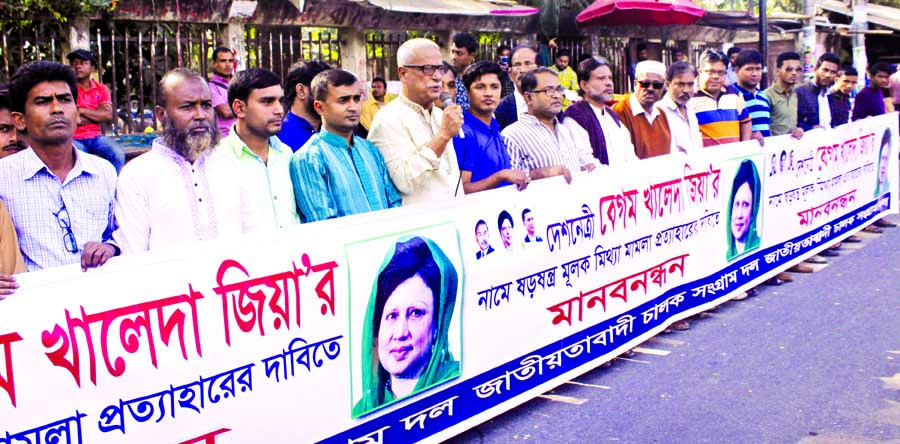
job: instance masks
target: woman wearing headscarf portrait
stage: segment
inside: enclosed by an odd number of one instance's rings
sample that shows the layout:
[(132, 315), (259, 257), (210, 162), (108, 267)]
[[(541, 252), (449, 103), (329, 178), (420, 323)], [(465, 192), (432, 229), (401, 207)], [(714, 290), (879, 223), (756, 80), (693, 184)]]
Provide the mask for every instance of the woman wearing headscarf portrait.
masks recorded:
[(448, 333), (457, 297), (458, 275), (454, 266), (437, 244), (426, 238), (415, 236), (400, 239), (393, 244), (384, 258), (371, 293), (365, 317), (361, 355), (362, 384), (363, 394), (353, 407), (352, 416), (358, 417), (400, 399), (459, 376), (461, 367), (449, 349)]
[(747, 158), (741, 164), (734, 179), (728, 211), (728, 222), (727, 238), (728, 242), (727, 261), (759, 247), (761, 242), (757, 229), (756, 222), (759, 210), (761, 186), (759, 177), (754, 163)]
[(878, 179), (875, 191), (875, 197), (879, 197), (885, 192), (889, 190), (888, 172), (889, 162), (889, 156), (891, 151), (891, 138), (892, 136), (890, 128), (886, 128), (884, 133), (880, 145), (878, 165)]

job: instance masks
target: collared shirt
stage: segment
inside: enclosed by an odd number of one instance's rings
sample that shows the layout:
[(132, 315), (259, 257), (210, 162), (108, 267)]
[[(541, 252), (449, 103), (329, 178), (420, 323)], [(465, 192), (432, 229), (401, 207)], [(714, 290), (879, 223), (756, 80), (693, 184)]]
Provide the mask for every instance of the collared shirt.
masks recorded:
[(27, 270), (19, 248), (15, 226), (8, 211), (2, 200), (0, 200), (0, 273), (5, 274), (10, 274), (21, 273)]
[[(111, 104), (111, 98), (109, 89), (104, 85), (93, 80), (90, 80), (90, 89), (84, 90), (79, 83), (78, 90), (77, 107), (84, 108), (95, 110), (104, 104)], [(80, 140), (93, 138), (102, 135), (100, 124), (89, 122), (78, 126), (73, 136), (73, 139)]]
[(460, 72), (456, 79), (455, 83), (456, 87), (456, 104), (460, 106), (465, 113), (468, 110), (469, 106), (469, 100), (465, 86), (462, 80), (461, 75), (464, 70), (460, 70)]
[(514, 96), (516, 107), (516, 111), (518, 116), (520, 116), (527, 113), (528, 111), (527, 103), (524, 98), (524, 95), (516, 89), (514, 92)]
[(387, 104), (397, 97), (397, 94), (387, 93), (386, 94), (383, 102), (379, 102), (375, 97), (370, 95), (368, 99), (363, 104), (360, 116), (360, 122), (365, 129), (370, 129), (372, 121), (376, 113)]
[(279, 140), (289, 147), (295, 152), (301, 148), (312, 136), (316, 131), (312, 124), (305, 119), (289, 110), (283, 121), (282, 131), (277, 136)]
[(817, 96), (819, 119), (819, 125), (825, 128), (831, 128), (831, 124), (832, 118), (830, 106), (828, 99), (828, 88), (821, 88)]
[(666, 115), (672, 137), (671, 152), (691, 153), (703, 147), (702, 136), (699, 129), (699, 125), (694, 111), (690, 103), (685, 104), (685, 112), (683, 113), (676, 102), (667, 93), (660, 101), (656, 103), (656, 107), (664, 112)]
[(594, 159), (587, 132), (575, 122), (574, 126), (563, 125), (554, 117), (553, 121), (555, 130), (551, 130), (532, 115), (527, 113), (520, 116), (518, 121), (502, 131), (502, 135), (508, 147), (512, 169), (529, 170), (559, 165), (563, 165), (573, 174), (580, 173), (582, 166), (590, 164), (599, 165), (599, 160)]
[(230, 135), (220, 141), (219, 147), (234, 156), (241, 175), (246, 177), (256, 190), (256, 198), (264, 208), (261, 223), (273, 228), (282, 228), (300, 223), (294, 196), (294, 191), (289, 170), (293, 151), (274, 136), (270, 137), (268, 141), (269, 149), (267, 161), (263, 160), (247, 146), (237, 133), (236, 127), (232, 127)]
[[(32, 149), (28, 149), (0, 160), (0, 197), (7, 206), (14, 224), (27, 269), (31, 271), (80, 262), (84, 245), (88, 242), (105, 242), (110, 240), (116, 225), (113, 210), (116, 187), (116, 172), (110, 163), (103, 159), (74, 149), (75, 163), (63, 182), (53, 174)], [(78, 247), (77, 253), (68, 251), (66, 238), (68, 231), (62, 225), (68, 225)]]
[(402, 199), (391, 180), (387, 168), (379, 151), (371, 142), (354, 135), (352, 146), (342, 137), (323, 129), (312, 137), (309, 143), (293, 155), (290, 170), (299, 209), (305, 222), (311, 222), (390, 208), (399, 207)]
[[(570, 66), (567, 66), (563, 71), (559, 71), (555, 64), (550, 67), (550, 69), (558, 74), (558, 79), (562, 87), (569, 91), (577, 92), (579, 88), (576, 74)], [(563, 111), (572, 103), (564, 94), (562, 98), (562, 109)]]
[[(229, 106), (227, 94), (229, 85), (230, 82), (217, 74), (213, 74), (210, 79), (209, 85), (211, 93), (212, 103), (214, 108), (224, 104)], [(236, 117), (228, 118), (222, 118), (217, 115), (217, 124), (222, 137), (228, 136), (231, 128), (236, 121)]]
[(515, 85), (509, 76), (508, 71), (504, 71), (501, 77), (501, 99), (502, 99), (514, 93), (515, 89)]
[(116, 197), (116, 215), (120, 226), (113, 236), (124, 253), (151, 250), (200, 241), (219, 239), (253, 231), (262, 226), (262, 205), (249, 180), (241, 174), (235, 159), (225, 149), (211, 148), (192, 163), (156, 139), (151, 150), (128, 163), (121, 172)]
[(368, 138), (380, 151), (384, 159), (393, 182), (403, 197), (403, 204), (408, 205), (421, 202), (452, 199), (457, 193), (457, 184), (459, 180), (459, 168), (452, 140), (448, 142), (440, 158), (427, 144), (439, 131), (442, 118), (442, 110), (433, 106), (428, 110), (410, 100), (401, 94), (398, 98), (385, 106), (374, 118)]
[(789, 93), (780, 88), (777, 82), (762, 92), (769, 99), (770, 107), (770, 133), (775, 136), (788, 134), (797, 127), (798, 98), (796, 92), (792, 89)]
[[(500, 134), (501, 132), (498, 122), (492, 117), (490, 127), (468, 111), (464, 115), (464, 122), (461, 128), (466, 138), (455, 137), (453, 142), (456, 150), (460, 171), (468, 171), (472, 173), (471, 182), (477, 182), (487, 178), (499, 171), (510, 168), (510, 160), (506, 144)], [(499, 186), (511, 185), (507, 182), (502, 182)]]
[(759, 132), (765, 137), (771, 136), (770, 129), (770, 105), (766, 96), (762, 94), (758, 88), (753, 91), (746, 90), (739, 85), (739, 83), (735, 83), (734, 87), (741, 94), (748, 112), (751, 118), (752, 132)]
[(691, 105), (695, 110), (703, 140), (704, 147), (725, 144), (740, 141), (740, 124), (752, 121), (745, 107), (743, 99), (733, 87), (727, 87), (721, 91), (717, 98), (702, 90), (698, 90), (690, 101)]
[[(618, 166), (626, 163), (640, 160), (637, 156), (633, 145), (631, 139), (630, 133), (626, 127), (616, 122), (606, 108), (601, 109), (591, 104), (591, 108), (598, 120), (603, 132), (606, 143), (609, 166)], [(570, 126), (578, 123), (573, 119), (565, 119), (563, 125)]]

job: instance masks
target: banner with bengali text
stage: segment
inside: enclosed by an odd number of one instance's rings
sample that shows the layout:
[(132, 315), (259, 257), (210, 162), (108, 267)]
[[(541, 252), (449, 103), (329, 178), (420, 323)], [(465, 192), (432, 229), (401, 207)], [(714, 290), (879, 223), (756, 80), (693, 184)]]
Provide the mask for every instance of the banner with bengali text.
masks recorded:
[(83, 273), (76, 265), (20, 275), (21, 290), (0, 303), (0, 444), (39, 443), (386, 443), (439, 442), (491, 418), (609, 360), (660, 332), (669, 324), (722, 303), (898, 209), (898, 118), (894, 113), (830, 130), (810, 131), (801, 141), (784, 136), (708, 149), (690, 156), (672, 155), (579, 176), (569, 185), (559, 177), (533, 183), (522, 193), (508, 187), (447, 202), (420, 205), (114, 259), (101, 269)]

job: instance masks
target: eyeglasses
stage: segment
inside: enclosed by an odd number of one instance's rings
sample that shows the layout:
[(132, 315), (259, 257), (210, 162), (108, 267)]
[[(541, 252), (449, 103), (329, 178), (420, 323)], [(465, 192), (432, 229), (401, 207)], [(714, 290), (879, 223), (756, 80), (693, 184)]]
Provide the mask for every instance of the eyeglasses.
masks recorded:
[(644, 80), (646, 81), (641, 81), (637, 82), (642, 88), (646, 89), (652, 87), (657, 90), (662, 90), (664, 86), (664, 82), (658, 81), (648, 81)]
[(409, 68), (416, 69), (422, 72), (427, 76), (433, 76), (436, 70), (442, 75), (446, 74), (449, 68), (448, 66), (443, 64), (435, 65), (427, 65), (403, 65), (404, 68)]
[(513, 70), (514, 69), (518, 69), (529, 68), (536, 66), (536, 64), (532, 62), (528, 61), (524, 61), (526, 62), (517, 63), (512, 65)]
[(541, 90), (533, 90), (529, 92), (537, 94), (540, 93), (544, 93), (550, 96), (558, 96), (563, 94), (564, 89), (561, 85), (556, 87), (551, 87), (545, 88)]
[(63, 232), (63, 239), (66, 250), (71, 253), (76, 253), (80, 250), (71, 227), (70, 217), (64, 203), (58, 212), (53, 213), (57, 219), (59, 225)]
[(727, 71), (723, 70), (718, 70), (707, 69), (701, 71), (704, 72), (711, 76), (725, 76)]

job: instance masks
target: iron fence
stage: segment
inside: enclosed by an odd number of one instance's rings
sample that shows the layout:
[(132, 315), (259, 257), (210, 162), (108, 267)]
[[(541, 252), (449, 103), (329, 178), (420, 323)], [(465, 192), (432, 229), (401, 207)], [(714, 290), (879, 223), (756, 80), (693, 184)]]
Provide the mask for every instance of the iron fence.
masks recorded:
[(250, 25), (245, 28), (245, 39), (247, 51), (248, 66), (268, 68), (285, 79), (292, 64), (300, 60), (320, 60), (328, 63), (334, 67), (339, 67), (341, 63), (341, 45), (338, 28), (323, 28), (307, 27)]
[(0, 83), (6, 83), (17, 67), (29, 61), (36, 60), (44, 60), (59, 61), (64, 60), (64, 47), (60, 44), (66, 40), (61, 37), (61, 29), (59, 23), (32, 21), (28, 22), (7, 22), (0, 33), (0, 69)]

